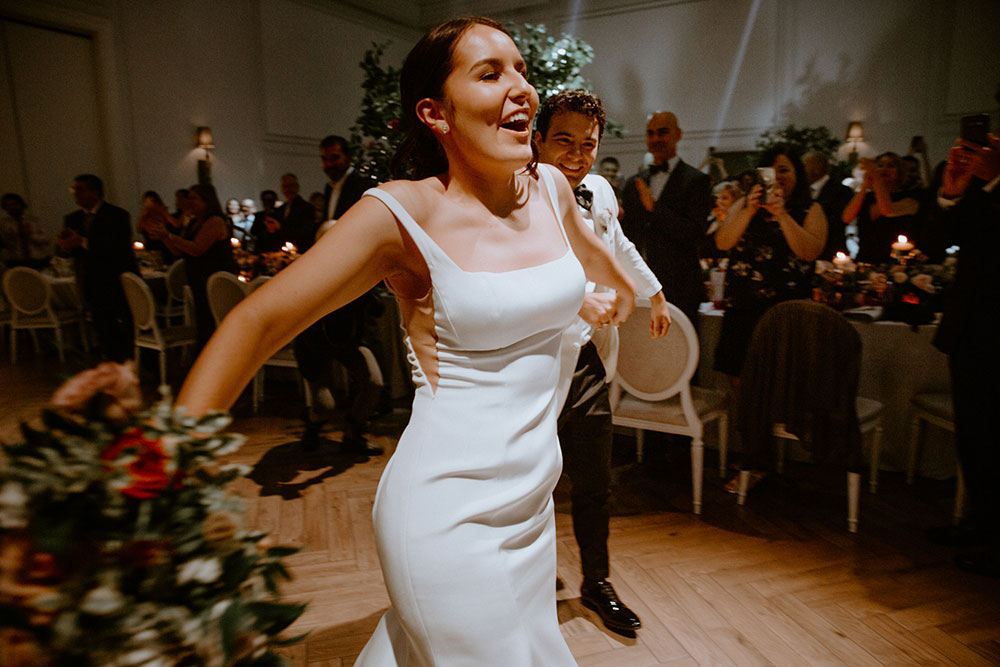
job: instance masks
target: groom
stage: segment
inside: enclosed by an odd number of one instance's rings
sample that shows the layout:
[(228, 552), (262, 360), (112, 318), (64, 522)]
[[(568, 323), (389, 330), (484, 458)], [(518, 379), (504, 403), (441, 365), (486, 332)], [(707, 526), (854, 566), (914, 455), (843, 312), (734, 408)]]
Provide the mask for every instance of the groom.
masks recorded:
[[(613, 375), (617, 359), (618, 335), (616, 327), (594, 329), (585, 321), (599, 321), (613, 303), (613, 293), (590, 282), (578, 320), (564, 333), (559, 395), (564, 402), (559, 419), (559, 439), (563, 450), (564, 468), (572, 483), (572, 515), (574, 531), (580, 550), (583, 574), (581, 597), (583, 604), (597, 612), (608, 629), (631, 636), (642, 624), (636, 615), (621, 602), (609, 580), (608, 536), (612, 438), (612, 422), (607, 383)], [(651, 298), (651, 332), (654, 337), (664, 336), (670, 323), (667, 305), (659, 282), (622, 231), (618, 221), (618, 205), (613, 189), (604, 177), (588, 174), (596, 157), (606, 118), (600, 99), (584, 90), (570, 90), (548, 98), (538, 112), (535, 136), (540, 162), (554, 165), (566, 176), (575, 191), (581, 214), (620, 262), (637, 286), (636, 295)]]

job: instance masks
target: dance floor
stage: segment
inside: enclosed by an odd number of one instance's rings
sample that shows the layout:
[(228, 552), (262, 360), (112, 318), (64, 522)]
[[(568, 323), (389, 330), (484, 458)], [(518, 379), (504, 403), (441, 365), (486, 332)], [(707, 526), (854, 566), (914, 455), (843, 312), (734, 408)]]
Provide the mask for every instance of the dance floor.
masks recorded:
[[(641, 617), (644, 626), (633, 639), (605, 630), (597, 617), (579, 601), (579, 562), (569, 515), (569, 486), (565, 478), (556, 491), (560, 589), (558, 609), (563, 631), (580, 665), (617, 667), (723, 665), (1000, 665), (1000, 581), (966, 574), (951, 566), (954, 550), (925, 543), (924, 529), (949, 521), (954, 481), (922, 479), (907, 487), (901, 473), (882, 473), (878, 494), (862, 493), (859, 533), (847, 533), (844, 482), (839, 474), (803, 463), (789, 463), (782, 478), (763, 481), (741, 509), (723, 489), (712, 452), (707, 452), (703, 515), (690, 514), (690, 468), (686, 443), (649, 436), (644, 463), (635, 463), (633, 439), (617, 435), (614, 462), (614, 496), (610, 546), (613, 582), (622, 598)], [(283, 588), (287, 598), (309, 602), (308, 610), (290, 632), (309, 632), (305, 642), (282, 650), (295, 666), (351, 666), (388, 603), (375, 551), (370, 514), (377, 482), (408, 416), (404, 406), (373, 424), (372, 440), (385, 447), (386, 454), (363, 462), (340, 455), (337, 430), (324, 431), (325, 443), (317, 451), (302, 450), (297, 389), (292, 381), (269, 380), (261, 417), (252, 417), (246, 395), (236, 407), (234, 429), (249, 436), (246, 446), (231, 459), (252, 466), (253, 472), (234, 487), (249, 500), (249, 523), (273, 534), (277, 542), (304, 547), (290, 559), (295, 579)], [(76, 368), (36, 361), (29, 352), (17, 367), (0, 357), (0, 441), (13, 442), (19, 420), (33, 419), (62, 375)], [(142, 375), (152, 396), (153, 372)]]

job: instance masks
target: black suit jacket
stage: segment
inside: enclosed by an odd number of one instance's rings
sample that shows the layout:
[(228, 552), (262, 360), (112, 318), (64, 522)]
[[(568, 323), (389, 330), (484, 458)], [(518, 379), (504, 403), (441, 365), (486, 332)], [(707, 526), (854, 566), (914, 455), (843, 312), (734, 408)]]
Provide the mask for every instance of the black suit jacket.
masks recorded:
[(85, 225), (85, 214), (83, 210), (78, 210), (64, 217), (64, 227), (74, 230), (87, 239), (87, 248), (78, 247), (71, 251), (75, 263), (77, 276), (81, 290), (88, 303), (124, 303), (124, 295), (119, 276), (126, 272), (140, 273), (132, 247), (132, 232), (128, 211), (103, 201), (90, 223), (88, 231)]
[(699, 259), (699, 246), (704, 240), (712, 204), (711, 183), (708, 176), (680, 160), (661, 192), (655, 193), (656, 201), (653, 212), (646, 211), (639, 198), (634, 178), (642, 178), (648, 186), (650, 175), (647, 169), (627, 181), (623, 193), (624, 217), (622, 221), (623, 230), (645, 258), (649, 267), (661, 282), (666, 299), (679, 307), (696, 324), (697, 308), (706, 294)]
[(279, 231), (282, 242), (290, 242), (297, 247), (298, 252), (304, 252), (310, 248), (315, 239), (316, 224), (314, 207), (298, 195), (279, 209), (273, 217), (282, 225)]
[(944, 237), (940, 242), (947, 245), (958, 244), (960, 249), (955, 280), (946, 294), (942, 320), (934, 341), (935, 346), (949, 354), (966, 354), (979, 358), (982, 364), (997, 364), (996, 322), (1000, 320), (1000, 303), (994, 295), (997, 280), (994, 255), (1000, 239), (1000, 187), (989, 193), (982, 190), (982, 181), (972, 184), (960, 201), (950, 209), (937, 212), (934, 230)]
[(827, 219), (827, 238), (826, 243), (819, 259), (831, 260), (837, 251), (847, 252), (846, 242), (845, 225), (842, 220), (842, 213), (853, 196), (853, 191), (849, 188), (831, 178), (825, 184), (819, 193), (815, 201), (819, 203)]
[[(378, 184), (373, 181), (361, 176), (355, 171), (350, 173), (345, 180), (333, 215), (333, 219), (338, 219), (352, 206), (359, 200), (366, 190)], [(329, 210), (329, 204), (332, 193), (332, 186), (328, 181), (324, 191), (324, 212)]]

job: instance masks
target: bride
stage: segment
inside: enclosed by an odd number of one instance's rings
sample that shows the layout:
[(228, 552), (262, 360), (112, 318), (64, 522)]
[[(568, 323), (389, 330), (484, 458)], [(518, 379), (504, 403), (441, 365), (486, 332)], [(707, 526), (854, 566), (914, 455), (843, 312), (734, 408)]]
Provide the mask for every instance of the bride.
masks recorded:
[(404, 141), (393, 163), (398, 179), (369, 191), (312, 249), (245, 300), (229, 315), (197, 361), (177, 399), (193, 415), (229, 407), (265, 360), (315, 320), (355, 299), (384, 279), (396, 294), (403, 316), (416, 388), (411, 419), (380, 481), (373, 513), (379, 557), (392, 604), (356, 664), (361, 665), (575, 665), (561, 634), (556, 613), (554, 520), (551, 493), (562, 467), (556, 435), (556, 389), (561, 332), (574, 318), (582, 302), (585, 278), (616, 289), (616, 299), (596, 316), (595, 326), (622, 322), (633, 309), (634, 287), (598, 238), (584, 226), (567, 180), (556, 170), (536, 163), (530, 140), (538, 98), (513, 40), (498, 23), (482, 17), (442, 23), (423, 37), (408, 55), (401, 74)]

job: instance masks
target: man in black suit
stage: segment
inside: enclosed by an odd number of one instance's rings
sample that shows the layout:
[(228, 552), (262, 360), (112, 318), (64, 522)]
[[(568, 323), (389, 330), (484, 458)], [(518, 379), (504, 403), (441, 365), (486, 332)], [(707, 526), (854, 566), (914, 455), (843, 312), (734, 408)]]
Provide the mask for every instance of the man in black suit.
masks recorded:
[(316, 228), (315, 221), (315, 208), (299, 195), (300, 186), (295, 174), (287, 173), (281, 176), (280, 187), (282, 194), (285, 198), (285, 204), (275, 213), (274, 217), (277, 221), (280, 234), (283, 241), (292, 243), (301, 254), (311, 247), (315, 239)]
[(102, 354), (108, 359), (119, 362), (131, 357), (133, 342), (133, 323), (120, 280), (121, 274), (127, 272), (139, 273), (132, 245), (132, 233), (128, 211), (103, 201), (104, 190), (102, 180), (90, 173), (75, 177), (71, 190), (79, 210), (65, 216), (63, 229), (58, 236), (57, 243), (61, 253), (74, 257), (78, 285), (86, 307), (89, 311), (97, 334)]
[(328, 178), (328, 182), (323, 192), (325, 217), (326, 221), (339, 219), (351, 206), (358, 201), (366, 190), (375, 185), (370, 179), (366, 179), (357, 174), (351, 165), (351, 149), (346, 139), (336, 135), (329, 135), (320, 142), (319, 148), (323, 169)]
[(841, 219), (843, 211), (853, 196), (853, 190), (830, 178), (828, 156), (820, 151), (809, 151), (803, 155), (802, 160), (806, 175), (809, 181), (813, 200), (819, 203), (826, 217), (828, 230), (826, 244), (820, 255), (820, 259), (831, 260), (838, 251), (847, 253), (845, 226)]
[(703, 242), (713, 201), (709, 177), (681, 160), (677, 154), (677, 144), (683, 135), (673, 112), (657, 111), (648, 118), (646, 134), (647, 148), (653, 156), (653, 165), (627, 181), (622, 195), (624, 212), (622, 227), (627, 237), (634, 242), (650, 268), (660, 281), (667, 300), (680, 308), (696, 326), (698, 307), (706, 294), (698, 254), (699, 245)]
[[(353, 302), (324, 317), (297, 336), (294, 342), (294, 350), (300, 371), (310, 386), (313, 397), (313, 407), (306, 419), (306, 430), (302, 440), (307, 448), (315, 448), (319, 442), (319, 432), (326, 420), (333, 416), (339, 402), (334, 398), (333, 365), (336, 361), (347, 370), (349, 387), (338, 397), (341, 404), (351, 403), (346, 411), (343, 447), (348, 454), (363, 457), (382, 454), (382, 449), (363, 439), (364, 428), (376, 409), (385, 384), (379, 362), (381, 347), (377, 338), (376, 321), (383, 305), (376, 292), (372, 290)], [(317, 227), (314, 223), (310, 228), (313, 241), (332, 227), (373, 183), (358, 176), (350, 166), (350, 149), (345, 139), (331, 134), (320, 142), (319, 150), (324, 171), (329, 179), (324, 195), (324, 205), (329, 220)]]
[(961, 526), (931, 529), (927, 535), (932, 541), (976, 548), (956, 555), (956, 565), (962, 570), (1000, 578), (1000, 489), (995, 480), (1000, 467), (1000, 439), (994, 417), (997, 378), (1000, 374), (1000, 352), (996, 338), (996, 324), (1000, 319), (1000, 308), (993, 292), (996, 284), (995, 250), (1000, 240), (1000, 139), (989, 134), (988, 145), (982, 146), (962, 140), (950, 150), (938, 197), (939, 209), (934, 231), (944, 236), (940, 244), (960, 246), (956, 278), (946, 296), (943, 318), (933, 344), (949, 355), (955, 420), (957, 454), (964, 476), (969, 499), (969, 511)]

